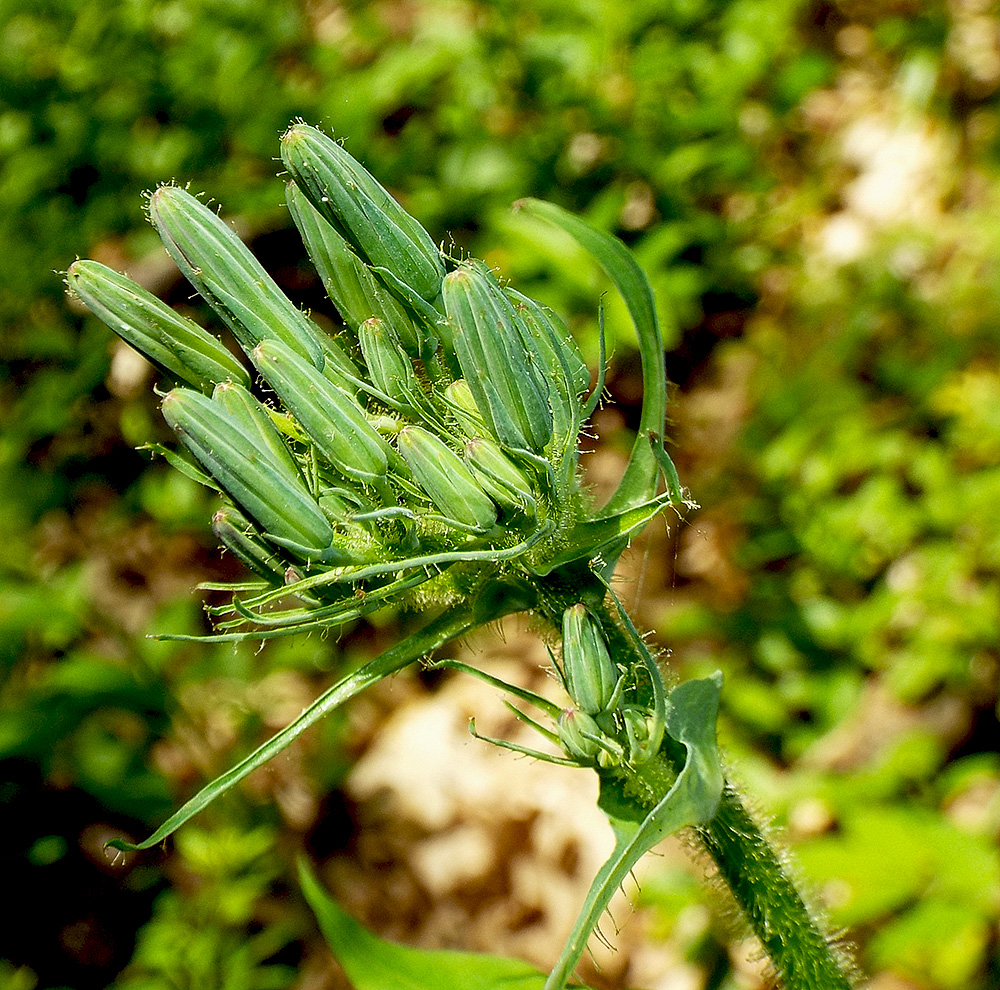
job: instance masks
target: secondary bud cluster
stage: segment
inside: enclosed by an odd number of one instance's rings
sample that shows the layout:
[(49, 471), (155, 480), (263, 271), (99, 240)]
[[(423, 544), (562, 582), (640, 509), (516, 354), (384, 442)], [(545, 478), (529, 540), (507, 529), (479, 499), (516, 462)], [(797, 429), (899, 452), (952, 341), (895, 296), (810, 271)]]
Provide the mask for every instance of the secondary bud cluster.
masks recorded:
[(623, 670), (612, 660), (601, 625), (582, 603), (566, 609), (563, 615), (562, 654), (559, 672), (563, 685), (573, 704), (559, 715), (557, 728), (559, 741), (571, 760), (606, 768), (628, 764), (635, 767), (644, 763), (659, 749), (663, 734), (662, 713), (657, 713), (655, 704), (645, 708), (624, 701), (627, 686), (631, 695), (635, 695), (636, 670)]
[(348, 332), (335, 341), (287, 298), (226, 223), (202, 202), (177, 186), (163, 186), (150, 195), (149, 215), (169, 254), (235, 339), (265, 390), (253, 392), (249, 369), (215, 337), (122, 276), (88, 260), (71, 265), (67, 280), (92, 311), (179, 382), (163, 399), (163, 415), (182, 443), (229, 501), (213, 520), (217, 537), (267, 585), (219, 627), (222, 635), (276, 634), (272, 603), (292, 589), (308, 607), (290, 611), (281, 631), (355, 615), (362, 599), (377, 607), (407, 596), (426, 581), (422, 595), (468, 593), (481, 578), (512, 567), (546, 574), (546, 557), (565, 550), (584, 512), (576, 468), (576, 447), (590, 375), (575, 342), (553, 312), (505, 287), (481, 261), (452, 261), (436, 248), (426, 231), (337, 143), (306, 124), (295, 124), (282, 138), (282, 158), (292, 178), (286, 197), (294, 221)]

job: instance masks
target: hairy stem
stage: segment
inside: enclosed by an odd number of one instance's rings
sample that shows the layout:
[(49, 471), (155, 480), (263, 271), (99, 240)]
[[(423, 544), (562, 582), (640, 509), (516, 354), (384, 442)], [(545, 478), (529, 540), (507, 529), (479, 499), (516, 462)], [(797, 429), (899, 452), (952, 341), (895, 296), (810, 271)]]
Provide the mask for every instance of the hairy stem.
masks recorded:
[[(799, 890), (787, 857), (776, 847), (748, 811), (734, 787), (727, 780), (716, 816), (693, 831), (731, 892), (750, 927), (763, 946), (786, 990), (850, 990), (856, 984), (855, 971), (846, 951), (831, 938)], [(620, 626), (610, 609), (601, 614), (612, 655), (628, 667), (642, 663), (641, 650)], [(667, 738), (661, 751), (677, 775), (684, 766), (684, 753)], [(669, 788), (670, 780), (657, 783), (649, 800), (658, 801)]]
[(748, 811), (733, 786), (727, 781), (718, 811), (710, 822), (695, 830), (698, 839), (717, 867), (719, 876), (724, 879), (753, 931), (770, 957), (777, 973), (789, 990), (848, 990), (854, 985), (853, 968), (846, 953), (825, 932), (798, 890), (786, 859), (772, 844)]

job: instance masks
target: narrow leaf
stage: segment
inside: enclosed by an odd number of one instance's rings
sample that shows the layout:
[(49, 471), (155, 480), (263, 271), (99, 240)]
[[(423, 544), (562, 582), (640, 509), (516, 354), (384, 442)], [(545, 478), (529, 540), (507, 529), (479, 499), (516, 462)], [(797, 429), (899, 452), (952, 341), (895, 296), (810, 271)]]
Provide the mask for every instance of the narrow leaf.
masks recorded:
[(342, 679), (325, 692), (296, 719), (238, 764), (203, 788), (147, 839), (135, 845), (119, 838), (112, 840), (106, 845), (124, 851), (146, 850), (161, 842), (215, 799), (279, 753), (322, 717), (373, 684), (432, 652), (443, 644), (473, 628), (478, 621), (471, 606), (444, 613), (421, 630)]

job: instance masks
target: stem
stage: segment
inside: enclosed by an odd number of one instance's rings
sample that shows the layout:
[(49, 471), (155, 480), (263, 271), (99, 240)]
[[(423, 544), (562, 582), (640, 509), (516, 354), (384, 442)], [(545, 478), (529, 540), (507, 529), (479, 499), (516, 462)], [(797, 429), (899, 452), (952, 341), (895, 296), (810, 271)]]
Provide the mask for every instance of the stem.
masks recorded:
[[(746, 920), (764, 948), (786, 990), (850, 990), (856, 984), (856, 972), (846, 951), (834, 942), (799, 891), (787, 856), (775, 847), (746, 808), (731, 782), (725, 781), (719, 809), (710, 821), (694, 830), (698, 840), (715, 865), (719, 876), (726, 882)], [(626, 667), (643, 662), (639, 651), (622, 629), (611, 610), (602, 607), (601, 618), (612, 655), (629, 658)], [(684, 766), (684, 754), (667, 739), (661, 751), (677, 775)], [(656, 783), (654, 800), (658, 801), (669, 788), (670, 781)]]
[(716, 817), (696, 831), (697, 837), (713, 860), (755, 934), (765, 949), (784, 985), (791, 990), (850, 990), (854, 983), (853, 967), (847, 955), (824, 931), (798, 890), (786, 857), (774, 848), (748, 811), (731, 783), (726, 782)]

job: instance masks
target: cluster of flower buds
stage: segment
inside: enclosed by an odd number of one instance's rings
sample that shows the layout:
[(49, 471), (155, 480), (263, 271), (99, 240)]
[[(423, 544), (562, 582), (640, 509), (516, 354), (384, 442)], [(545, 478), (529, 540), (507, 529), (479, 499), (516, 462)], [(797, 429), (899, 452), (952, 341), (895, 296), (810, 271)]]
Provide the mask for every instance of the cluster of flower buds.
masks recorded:
[[(281, 139), (281, 156), (292, 179), (286, 191), (291, 216), (348, 331), (335, 340), (289, 300), (227, 224), (201, 201), (175, 185), (160, 186), (149, 198), (149, 215), (170, 256), (236, 340), (246, 360), (241, 361), (217, 338), (123, 276), (94, 261), (77, 261), (68, 270), (67, 282), (90, 309), (179, 383), (162, 399), (163, 416), (197, 463), (185, 469), (221, 490), (227, 501), (213, 523), (218, 539), (262, 581), (216, 628), (222, 638), (281, 635), (310, 625), (333, 625), (413, 594), (419, 584), (425, 602), (437, 587), (443, 599), (475, 573), (513, 567), (544, 575), (558, 562), (594, 555), (602, 543), (628, 532), (617, 520), (588, 530), (577, 470), (577, 437), (598, 396), (576, 343), (553, 311), (503, 285), (484, 263), (445, 257), (422, 227), (337, 143), (313, 127), (298, 122)], [(303, 607), (273, 610), (291, 591)]]
[(605, 769), (626, 764), (635, 767), (647, 762), (659, 749), (664, 732), (663, 715), (654, 704), (648, 707), (624, 702), (627, 687), (629, 697), (636, 697), (635, 685), (626, 683), (637, 676), (637, 670), (623, 670), (612, 660), (600, 624), (582, 603), (564, 610), (563, 620), (561, 665), (558, 669), (564, 687), (574, 706), (562, 711), (558, 719), (558, 737), (563, 749), (571, 760)]

